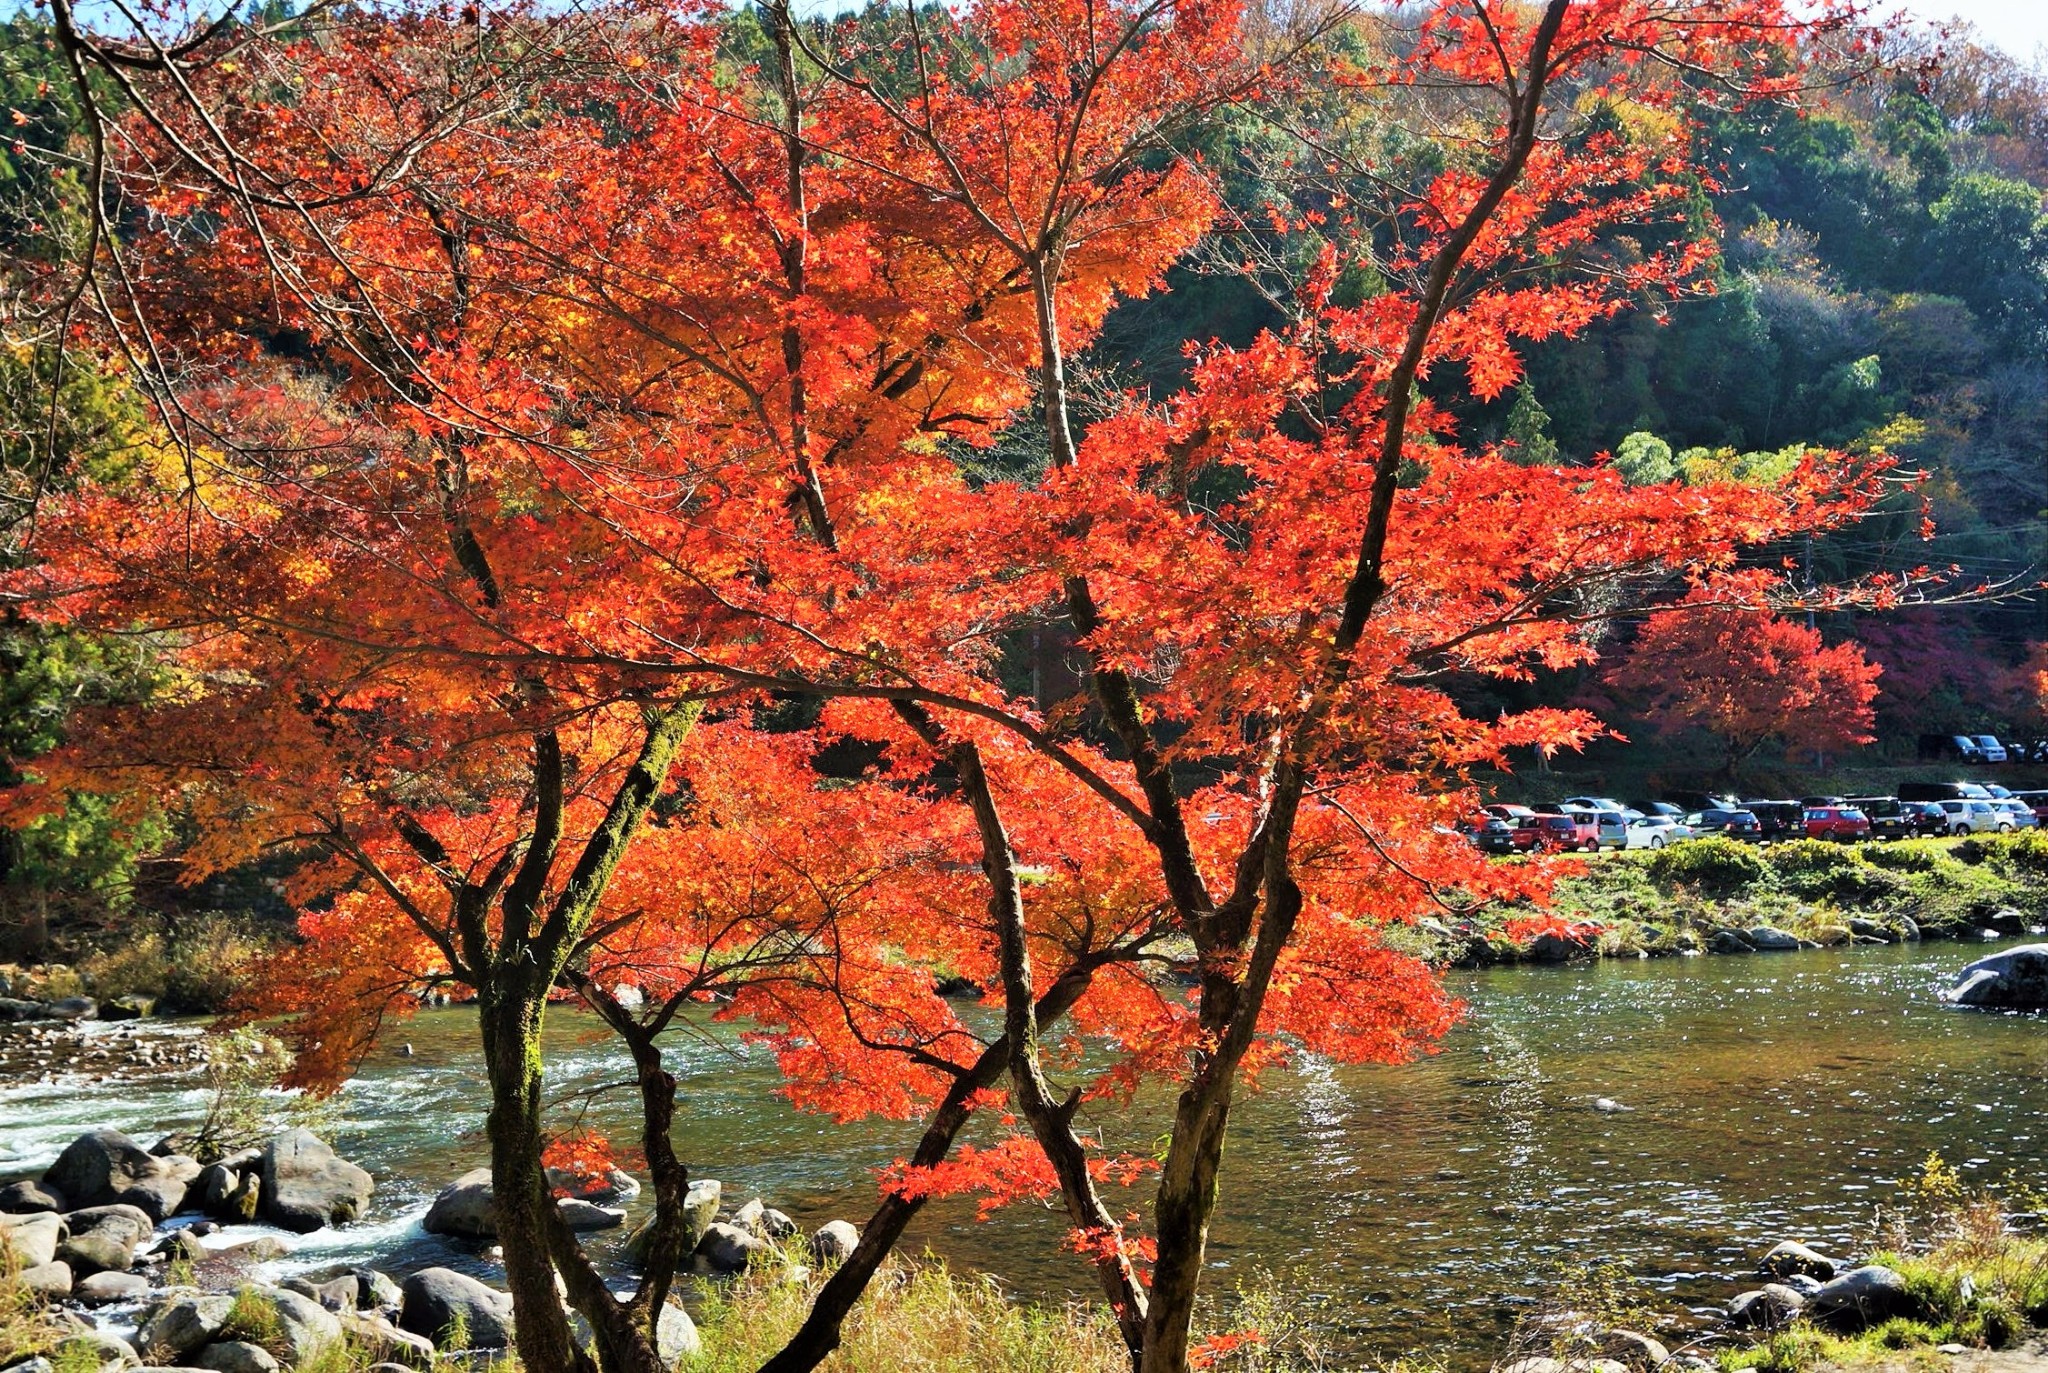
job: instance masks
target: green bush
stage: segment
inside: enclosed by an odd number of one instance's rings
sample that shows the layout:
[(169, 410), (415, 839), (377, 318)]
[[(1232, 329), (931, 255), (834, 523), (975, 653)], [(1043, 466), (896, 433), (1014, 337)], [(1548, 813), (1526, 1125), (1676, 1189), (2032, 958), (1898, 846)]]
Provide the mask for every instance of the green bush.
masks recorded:
[(1755, 847), (1720, 836), (1710, 836), (1657, 850), (1646, 864), (1651, 878), (1659, 883), (1691, 886), (1703, 889), (1726, 892), (1769, 881), (1771, 870)]
[(1870, 842), (1862, 845), (1855, 851), (1866, 863), (1885, 870), (1904, 873), (1933, 871), (1947, 859), (1938, 846), (1921, 841), (1892, 842)]
[(1818, 839), (1800, 838), (1781, 843), (1770, 849), (1766, 856), (1767, 863), (1782, 877), (1829, 873), (1855, 869), (1861, 861), (1854, 851), (1844, 846)]
[(1987, 865), (2003, 876), (2016, 881), (2039, 881), (2048, 877), (2048, 834), (2038, 830), (2028, 830), (2009, 834), (1987, 837), (1979, 841)]

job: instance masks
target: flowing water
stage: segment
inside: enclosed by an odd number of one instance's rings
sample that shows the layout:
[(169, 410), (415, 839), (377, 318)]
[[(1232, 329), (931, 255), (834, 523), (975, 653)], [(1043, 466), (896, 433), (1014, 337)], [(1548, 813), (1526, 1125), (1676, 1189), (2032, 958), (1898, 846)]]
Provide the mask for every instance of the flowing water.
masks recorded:
[[(1314, 1062), (1271, 1073), (1240, 1103), (1211, 1254), (1220, 1285), (1267, 1269), (1316, 1316), (1335, 1348), (1387, 1356), (1418, 1350), (1482, 1367), (1515, 1312), (1573, 1266), (1615, 1260), (1653, 1287), (1666, 1311), (1727, 1300), (1771, 1242), (1792, 1236), (1844, 1251), (1867, 1239), (1874, 1208), (1933, 1151), (1981, 1181), (2048, 1179), (2048, 1024), (2038, 1017), (1943, 1009), (1933, 993), (1982, 948), (1932, 944), (1454, 974), (1471, 1013), (1436, 1056), (1408, 1066), (1349, 1068)], [(435, 1190), (485, 1157), (472, 1019), (447, 1009), (405, 1023), (342, 1095), (333, 1140), (379, 1178), (366, 1223), (302, 1238), (287, 1264), (307, 1268), (351, 1258), (402, 1271), (441, 1262), (489, 1274), (475, 1248), (425, 1235), (417, 1224)], [(874, 1199), (874, 1170), (908, 1150), (915, 1130), (902, 1122), (841, 1126), (793, 1111), (779, 1097), (773, 1064), (720, 1026), (674, 1035), (668, 1050), (684, 1085), (676, 1139), (696, 1175), (723, 1178), (731, 1203), (758, 1194), (810, 1226), (839, 1215), (859, 1221)], [(0, 1180), (41, 1168), (81, 1129), (110, 1123), (143, 1138), (195, 1121), (204, 1100), (190, 1080), (164, 1075), (96, 1081), (0, 1082)], [(969, 1202), (934, 1204), (909, 1241), (1038, 1295), (1086, 1294), (1090, 1278), (1061, 1246), (1063, 1213), (1021, 1204), (979, 1223)], [(559, 1098), (622, 1141), (632, 1138), (633, 1100), (623, 1061), (585, 1021), (556, 1017), (549, 1080)], [(1114, 1148), (1151, 1153), (1164, 1119), (1164, 1100), (1100, 1113), (1089, 1124)]]

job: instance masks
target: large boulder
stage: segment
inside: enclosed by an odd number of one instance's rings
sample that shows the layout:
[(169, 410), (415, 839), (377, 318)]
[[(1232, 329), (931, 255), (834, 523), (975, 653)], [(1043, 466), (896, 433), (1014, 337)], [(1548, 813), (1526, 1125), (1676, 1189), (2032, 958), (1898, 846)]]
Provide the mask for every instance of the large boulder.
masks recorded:
[(1805, 1314), (1812, 1319), (1848, 1330), (1860, 1329), (1897, 1316), (1911, 1314), (1915, 1305), (1903, 1276), (1893, 1269), (1880, 1265), (1867, 1265), (1855, 1269), (1825, 1284), (1806, 1301)]
[(283, 1366), (269, 1350), (258, 1344), (238, 1340), (211, 1343), (191, 1357), (191, 1367), (218, 1373), (278, 1373)]
[(154, 1223), (148, 1214), (133, 1205), (118, 1204), (73, 1211), (65, 1217), (70, 1237), (58, 1247), (57, 1256), (70, 1264), (77, 1275), (82, 1276), (103, 1272), (122, 1272), (130, 1267), (141, 1244), (154, 1233)]
[(235, 1303), (234, 1298), (223, 1293), (174, 1297), (158, 1305), (144, 1318), (136, 1337), (136, 1345), (149, 1355), (172, 1359), (181, 1358), (216, 1340), (221, 1334)]
[(0, 1250), (14, 1265), (24, 1268), (32, 1268), (52, 1262), (66, 1232), (65, 1221), (59, 1216), (48, 1211), (28, 1214), (0, 1214)]
[(296, 1366), (313, 1358), (341, 1339), (342, 1328), (335, 1315), (318, 1302), (298, 1293), (272, 1287), (244, 1289), (252, 1297), (268, 1306), (275, 1315), (284, 1363)]
[(399, 1321), (400, 1328), (442, 1344), (460, 1330), (464, 1348), (506, 1348), (512, 1341), (512, 1300), (509, 1294), (490, 1287), (472, 1277), (444, 1268), (430, 1268), (407, 1276), (400, 1284), (403, 1297)]
[(1801, 1313), (1808, 1300), (1793, 1289), (1773, 1282), (1758, 1290), (1741, 1293), (1728, 1306), (1728, 1319), (1736, 1328), (1753, 1329), (1775, 1329), (1787, 1324)]
[(1747, 954), (1755, 951), (1753, 947), (1742, 933), (1732, 929), (1721, 929), (1715, 931), (1708, 942), (1707, 947), (1709, 951), (1718, 954)]
[(1765, 924), (1745, 930), (1745, 937), (1752, 948), (1759, 952), (1778, 951), (1796, 951), (1802, 946), (1798, 937), (1786, 931)]
[(478, 1168), (464, 1174), (437, 1195), (422, 1223), (422, 1228), (429, 1233), (476, 1239), (496, 1238), (495, 1202), (490, 1168)]
[(586, 1175), (570, 1169), (548, 1168), (545, 1174), (549, 1187), (556, 1195), (590, 1202), (605, 1203), (632, 1199), (640, 1193), (641, 1185), (632, 1175), (614, 1167), (602, 1174)]
[(693, 1358), (702, 1352), (702, 1340), (694, 1322), (686, 1310), (672, 1302), (664, 1305), (656, 1327), (656, 1351), (662, 1362), (672, 1368), (687, 1358)]
[(1942, 993), (1943, 999), (1955, 1005), (1994, 1008), (2048, 1008), (2048, 942), (2015, 946), (1974, 962), (1961, 970), (1953, 987)]
[(68, 1264), (59, 1260), (21, 1270), (16, 1275), (16, 1279), (26, 1291), (36, 1296), (60, 1300), (70, 1295), (74, 1284), (73, 1274)]
[[(716, 1218), (722, 1204), (722, 1183), (715, 1179), (703, 1179), (690, 1183), (683, 1202), (684, 1225), (683, 1248), (685, 1254), (691, 1253)], [(633, 1228), (623, 1245), (626, 1256), (636, 1262), (644, 1262), (647, 1246), (651, 1240), (652, 1217)]]
[(23, 1180), (0, 1189), (0, 1213), (24, 1214), (44, 1211), (61, 1212), (71, 1209), (68, 1200), (53, 1187), (31, 1180)]
[(104, 1128), (90, 1131), (74, 1140), (43, 1175), (43, 1184), (61, 1193), (72, 1205), (85, 1208), (125, 1203), (146, 1212), (153, 1221), (161, 1221), (182, 1208), (189, 1187), (201, 1170), (196, 1161), (181, 1156), (155, 1157), (119, 1130)]
[(768, 1243), (736, 1225), (724, 1223), (713, 1223), (701, 1238), (694, 1252), (707, 1268), (716, 1273), (737, 1273), (745, 1270), (756, 1257), (766, 1255), (770, 1250)]
[(1782, 1280), (1795, 1276), (1801, 1276), (1826, 1280), (1832, 1279), (1844, 1266), (1805, 1245), (1789, 1241), (1774, 1246), (1759, 1262), (1759, 1271), (1765, 1275)]
[(615, 1228), (624, 1224), (627, 1213), (623, 1208), (607, 1207), (575, 1198), (561, 1198), (557, 1203), (558, 1212), (572, 1231), (587, 1232)]
[(383, 1362), (425, 1368), (431, 1366), (438, 1354), (433, 1341), (421, 1335), (400, 1329), (379, 1313), (373, 1312), (338, 1313), (342, 1328), (353, 1344)]
[(141, 1274), (117, 1271), (100, 1271), (84, 1278), (73, 1285), (72, 1297), (85, 1306), (99, 1306), (140, 1299), (150, 1291), (149, 1279)]
[(206, 1215), (230, 1223), (245, 1223), (256, 1219), (261, 1199), (261, 1178), (255, 1170), (239, 1171), (221, 1162), (203, 1169), (194, 1189), (200, 1197), (200, 1206)]
[(338, 1157), (327, 1144), (305, 1129), (293, 1129), (268, 1142), (257, 1161), (261, 1182), (260, 1213), (264, 1219), (283, 1228), (303, 1233), (354, 1220), (364, 1212), (375, 1186), (369, 1172)]
[(850, 1258), (859, 1242), (859, 1233), (851, 1223), (843, 1220), (834, 1220), (824, 1225), (810, 1237), (810, 1248), (813, 1259), (822, 1266), (834, 1266)]

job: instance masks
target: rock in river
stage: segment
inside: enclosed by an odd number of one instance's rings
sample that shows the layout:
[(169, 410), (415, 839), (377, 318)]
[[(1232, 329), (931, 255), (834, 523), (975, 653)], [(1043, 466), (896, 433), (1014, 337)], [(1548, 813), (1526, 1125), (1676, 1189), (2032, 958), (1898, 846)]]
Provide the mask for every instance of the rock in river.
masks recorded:
[(1789, 932), (1765, 925), (1760, 925), (1746, 931), (1745, 936), (1750, 946), (1758, 951), (1795, 951), (1801, 947), (1801, 941)]
[(24, 1268), (33, 1268), (52, 1262), (58, 1246), (67, 1230), (61, 1217), (47, 1211), (25, 1215), (0, 1215), (0, 1257), (10, 1258), (15, 1265)]
[(1759, 1272), (1780, 1280), (1797, 1275), (1825, 1280), (1832, 1279), (1844, 1266), (1805, 1245), (1788, 1241), (1777, 1245), (1765, 1254), (1759, 1265)]
[(1978, 960), (1961, 969), (1954, 986), (1943, 993), (1943, 999), (1957, 1005), (1999, 1008), (2048, 1008), (2048, 942), (2016, 946)]
[(1807, 1301), (1806, 1314), (1813, 1319), (1848, 1329), (1859, 1329), (1896, 1316), (1910, 1314), (1914, 1304), (1902, 1275), (1890, 1268), (1879, 1265), (1865, 1265), (1827, 1283)]
[(161, 1221), (181, 1209), (188, 1189), (201, 1170), (196, 1161), (182, 1156), (155, 1157), (119, 1130), (102, 1128), (90, 1131), (74, 1140), (43, 1175), (42, 1181), (78, 1207), (98, 1207), (120, 1203), (145, 1211), (152, 1221)]
[(1728, 1311), (1729, 1322), (1739, 1328), (1774, 1329), (1787, 1323), (1800, 1313), (1806, 1304), (1806, 1299), (1788, 1287), (1772, 1282), (1761, 1289), (1741, 1294), (1730, 1303)]
[(285, 1229), (305, 1233), (356, 1219), (367, 1205), (375, 1186), (369, 1172), (336, 1156), (331, 1148), (308, 1130), (294, 1128), (267, 1143), (258, 1161), (261, 1180), (261, 1212), (264, 1218)]
[(491, 1169), (478, 1167), (464, 1174), (437, 1195), (422, 1223), (425, 1232), (475, 1239), (496, 1238), (495, 1208)]

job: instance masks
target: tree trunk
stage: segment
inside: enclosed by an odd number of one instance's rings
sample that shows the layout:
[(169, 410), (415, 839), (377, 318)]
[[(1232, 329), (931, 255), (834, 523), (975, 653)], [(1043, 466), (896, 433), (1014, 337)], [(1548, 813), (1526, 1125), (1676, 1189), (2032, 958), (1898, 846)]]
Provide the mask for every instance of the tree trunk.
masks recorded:
[(522, 985), (506, 988), (487, 985), (479, 989), (480, 1025), (492, 1102), (488, 1118), (497, 1227), (513, 1302), (517, 1349), (525, 1368), (570, 1373), (595, 1373), (591, 1359), (575, 1344), (556, 1289), (547, 1222), (557, 1219), (543, 1169), (541, 1033), (546, 991)]

